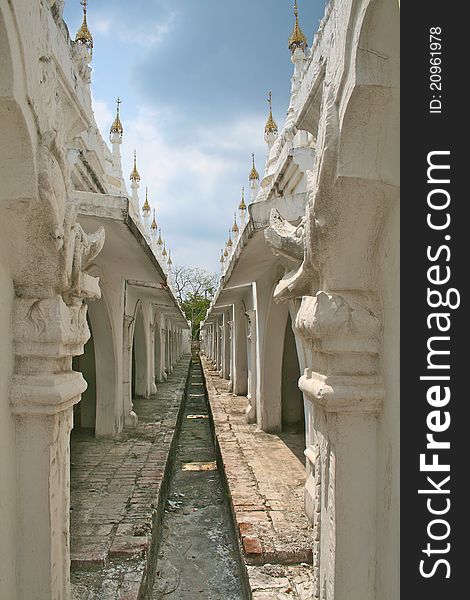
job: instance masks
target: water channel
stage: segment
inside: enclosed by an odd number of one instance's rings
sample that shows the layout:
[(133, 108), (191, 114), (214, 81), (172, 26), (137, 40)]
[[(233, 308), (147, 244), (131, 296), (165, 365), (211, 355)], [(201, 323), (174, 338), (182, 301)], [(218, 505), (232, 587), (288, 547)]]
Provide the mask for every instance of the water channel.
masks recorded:
[(245, 591), (245, 576), (235, 537), (224, 481), (217, 464), (217, 457), (202, 371), (198, 357), (192, 359), (181, 427), (179, 434), (173, 474), (165, 507), (159, 548), (155, 570), (155, 579), (150, 598), (154, 600), (176, 599), (181, 600), (244, 600), (248, 597)]

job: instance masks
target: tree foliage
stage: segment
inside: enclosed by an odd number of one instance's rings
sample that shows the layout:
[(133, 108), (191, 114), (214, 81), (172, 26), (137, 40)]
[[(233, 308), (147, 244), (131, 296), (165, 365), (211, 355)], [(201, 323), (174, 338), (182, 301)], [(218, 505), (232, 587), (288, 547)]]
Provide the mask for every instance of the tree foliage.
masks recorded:
[(173, 270), (174, 287), (178, 298), (185, 314), (186, 318), (192, 322), (192, 339), (198, 339), (200, 323), (204, 318), (217, 287), (218, 279), (217, 275), (203, 270), (205, 269), (176, 266)]

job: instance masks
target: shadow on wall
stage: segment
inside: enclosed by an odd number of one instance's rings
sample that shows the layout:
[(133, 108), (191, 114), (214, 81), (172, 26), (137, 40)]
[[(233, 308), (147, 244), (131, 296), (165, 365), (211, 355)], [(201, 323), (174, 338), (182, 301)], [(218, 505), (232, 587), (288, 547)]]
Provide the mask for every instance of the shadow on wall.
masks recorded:
[(290, 314), (286, 324), (283, 355), (281, 388), (282, 398), (282, 433), (277, 434), (299, 460), (305, 464), (305, 458), (304, 454), (305, 446), (305, 420), (303, 396), (298, 386), (298, 382), (300, 375), (300, 369), (294, 333), (293, 332)]
[(87, 389), (82, 395), (80, 402), (74, 406), (73, 419), (73, 431), (79, 431), (85, 429), (95, 434), (96, 418), (96, 372), (95, 349), (92, 329), (89, 319), (87, 319), (91, 334), (90, 338), (84, 347), (84, 352), (82, 355), (73, 357), (72, 366), (73, 370), (81, 372), (88, 385)]

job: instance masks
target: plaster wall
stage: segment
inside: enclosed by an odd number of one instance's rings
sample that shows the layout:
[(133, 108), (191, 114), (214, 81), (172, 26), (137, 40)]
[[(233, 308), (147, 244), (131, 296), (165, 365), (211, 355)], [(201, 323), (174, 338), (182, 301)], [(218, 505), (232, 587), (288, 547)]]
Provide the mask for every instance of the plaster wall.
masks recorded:
[(96, 273), (100, 278), (100, 284), (102, 295), (100, 300), (88, 304), (88, 312), (95, 350), (96, 370), (96, 427), (95, 432), (98, 437), (112, 437), (121, 431), (124, 425), (124, 412), (122, 388), (122, 368), (123, 326), (122, 322), (124, 309), (123, 304), (124, 282), (121, 274), (109, 264), (101, 264), (96, 266)]
[[(74, 361), (74, 370), (80, 371), (87, 383), (87, 388), (81, 397), (80, 403), (75, 407), (74, 414), (74, 427), (79, 426), (84, 429), (95, 430), (96, 421), (97, 395), (97, 385), (96, 360), (93, 336), (93, 331), (92, 335), (84, 347), (84, 354), (78, 357)], [(75, 417), (79, 415), (79, 423), (75, 422)]]
[(16, 445), (15, 424), (10, 410), (9, 391), (9, 385), (13, 371), (11, 323), (14, 293), (12, 282), (8, 267), (7, 255), (3, 246), (3, 237), (0, 243), (0, 337), (2, 344), (2, 350), (0, 354), (0, 541), (0, 597), (14, 600), (16, 596), (16, 554), (14, 550), (16, 542), (17, 499), (16, 492)]
[(298, 387), (298, 381), (301, 374), (297, 354), (295, 338), (292, 328), (292, 323), (290, 315), (286, 323), (282, 365), (282, 429), (292, 427), (296, 427), (300, 428), (304, 426), (304, 418), (303, 397)]
[(380, 256), (379, 285), (381, 292), (384, 313), (382, 359), (382, 372), (386, 392), (381, 417), (378, 422), (377, 435), (377, 586), (381, 600), (396, 600), (399, 577), (399, 555), (398, 551), (400, 539), (400, 505), (399, 501), (400, 487), (399, 473), (400, 461), (400, 450), (398, 442), (400, 435), (400, 409), (399, 326), (400, 312), (399, 308), (400, 290), (399, 265), (400, 260), (399, 241), (399, 203), (391, 207), (384, 228)]
[(257, 424), (263, 431), (280, 431), (282, 427), (282, 363), (284, 344), (285, 330), (288, 317), (288, 306), (284, 303), (276, 303), (273, 298), (273, 292), (274, 286), (277, 281), (275, 265), (264, 276), (257, 281), (257, 373)]

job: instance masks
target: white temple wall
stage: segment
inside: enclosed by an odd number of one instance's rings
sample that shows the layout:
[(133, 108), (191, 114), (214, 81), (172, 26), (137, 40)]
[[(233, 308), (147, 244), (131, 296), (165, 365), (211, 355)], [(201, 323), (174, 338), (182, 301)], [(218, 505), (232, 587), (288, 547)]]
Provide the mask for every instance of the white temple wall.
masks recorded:
[(120, 320), (115, 317), (102, 286), (102, 298), (95, 303), (90, 303), (88, 311), (95, 353), (96, 393), (96, 414), (95, 433), (96, 437), (107, 436), (114, 436), (122, 430), (123, 422), (121, 388), (121, 352), (117, 350), (122, 347), (122, 328)]
[(12, 349), (13, 345), (11, 327), (14, 292), (10, 273), (7, 267), (8, 262), (3, 244), (4, 236), (0, 236), (0, 338), (1, 342), (0, 361), (0, 527), (0, 590), (0, 597), (16, 599), (16, 554), (15, 550), (16, 536), (17, 505), (16, 498), (16, 446), (15, 423), (10, 409), (9, 386), (13, 370)]
[(237, 395), (247, 395), (248, 391), (248, 361), (247, 348), (248, 344), (247, 333), (247, 317), (245, 311), (245, 305), (240, 300), (236, 300), (233, 306), (232, 347), (231, 346), (233, 378), (232, 376), (233, 387), (233, 393)]
[(384, 399), (383, 411), (378, 423), (377, 434), (377, 585), (383, 600), (395, 600), (397, 596), (397, 583), (399, 579), (399, 555), (396, 550), (399, 546), (400, 518), (399, 507), (400, 481), (400, 450), (398, 442), (400, 433), (400, 422), (399, 333), (399, 310), (400, 291), (399, 262), (400, 258), (399, 239), (400, 218), (398, 204), (391, 209), (385, 224), (380, 253), (380, 286), (384, 313), (382, 357), (381, 365), (386, 393)]
[(188, 330), (182, 330), (182, 354), (190, 354), (191, 352), (191, 332), (188, 328)]
[(281, 431), (282, 422), (282, 364), (285, 330), (288, 314), (288, 308), (286, 304), (276, 303), (273, 298), (273, 293), (276, 280), (276, 268), (274, 266), (256, 282), (257, 357), (257, 377), (256, 400), (257, 425), (264, 431)]
[(153, 323), (155, 328), (154, 335), (154, 373), (156, 382), (160, 382), (164, 381), (164, 349), (162, 317), (161, 313), (154, 311)]

